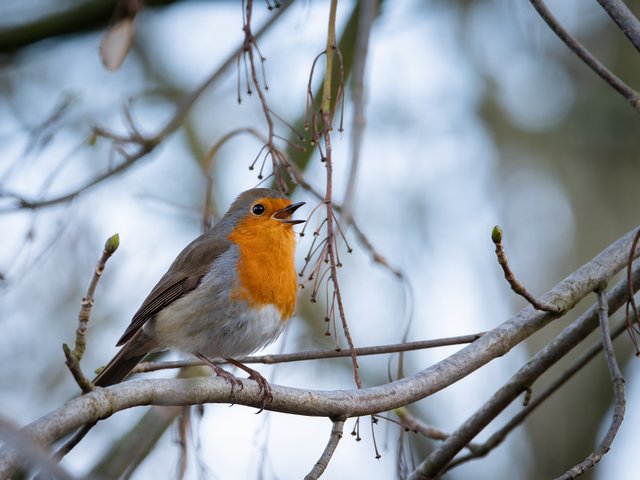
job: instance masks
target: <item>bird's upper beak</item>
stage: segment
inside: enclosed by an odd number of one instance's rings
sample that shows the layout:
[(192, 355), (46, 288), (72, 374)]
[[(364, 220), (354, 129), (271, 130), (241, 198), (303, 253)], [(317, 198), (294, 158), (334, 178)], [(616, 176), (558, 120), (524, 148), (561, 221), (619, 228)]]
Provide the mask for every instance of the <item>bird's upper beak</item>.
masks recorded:
[(282, 223), (287, 224), (293, 225), (303, 223), (307, 220), (291, 219), (291, 215), (300, 207), (306, 203), (304, 202), (299, 202), (290, 205), (285, 208), (274, 213), (271, 218), (275, 219)]

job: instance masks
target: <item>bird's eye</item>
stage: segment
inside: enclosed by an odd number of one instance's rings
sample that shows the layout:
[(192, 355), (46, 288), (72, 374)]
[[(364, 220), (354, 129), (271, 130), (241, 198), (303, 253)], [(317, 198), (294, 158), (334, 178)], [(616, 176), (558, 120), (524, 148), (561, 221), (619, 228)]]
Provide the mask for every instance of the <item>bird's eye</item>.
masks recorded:
[(257, 204), (252, 207), (252, 212), (257, 216), (258, 216), (262, 215), (265, 211), (265, 207), (261, 204)]

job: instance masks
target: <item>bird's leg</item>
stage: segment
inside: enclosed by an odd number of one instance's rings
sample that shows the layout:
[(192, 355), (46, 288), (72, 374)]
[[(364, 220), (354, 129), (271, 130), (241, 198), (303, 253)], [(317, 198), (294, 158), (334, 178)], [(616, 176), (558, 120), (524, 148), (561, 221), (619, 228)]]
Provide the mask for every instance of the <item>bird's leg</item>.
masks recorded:
[(217, 376), (221, 377), (229, 383), (231, 387), (231, 399), (232, 405), (235, 404), (235, 387), (237, 386), (241, 391), (243, 387), (242, 382), (236, 377), (222, 368), (200, 353), (196, 353), (195, 356), (211, 367), (213, 369)]
[(249, 374), (249, 378), (257, 382), (260, 390), (263, 394), (262, 401), (262, 406), (260, 410), (256, 414), (262, 412), (268, 403), (270, 403), (273, 399), (270, 386), (267, 380), (257, 371), (241, 363), (236, 360), (229, 358), (224, 358), (228, 363), (237, 367), (243, 370)]

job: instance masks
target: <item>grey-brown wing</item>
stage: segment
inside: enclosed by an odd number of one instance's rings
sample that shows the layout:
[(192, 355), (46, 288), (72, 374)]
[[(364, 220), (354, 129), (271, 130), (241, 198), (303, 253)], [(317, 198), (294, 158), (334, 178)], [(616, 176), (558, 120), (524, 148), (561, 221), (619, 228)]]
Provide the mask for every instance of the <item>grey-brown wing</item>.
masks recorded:
[(219, 240), (211, 239), (209, 233), (199, 237), (186, 247), (178, 256), (169, 269), (152, 290), (133, 317), (131, 322), (115, 346), (120, 346), (127, 342), (145, 323), (163, 309), (198, 286), (201, 280), (209, 271), (214, 260), (229, 248), (230, 243), (227, 239)]

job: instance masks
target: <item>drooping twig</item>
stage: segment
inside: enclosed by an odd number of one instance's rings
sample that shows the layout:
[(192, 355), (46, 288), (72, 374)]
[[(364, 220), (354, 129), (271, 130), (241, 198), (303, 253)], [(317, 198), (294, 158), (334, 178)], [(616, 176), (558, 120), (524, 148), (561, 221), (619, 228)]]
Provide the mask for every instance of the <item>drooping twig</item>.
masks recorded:
[[(243, 0), (242, 4), (243, 10), (243, 29), (245, 36), (242, 51), (238, 55), (243, 57), (245, 61), (245, 68), (247, 79), (248, 94), (252, 94), (251, 85), (258, 95), (268, 129), (267, 140), (263, 148), (266, 152), (258, 176), (261, 181), (264, 177), (262, 171), (267, 158), (271, 158), (272, 171), (276, 184), (284, 194), (287, 190), (287, 179), (284, 172), (288, 169), (289, 159), (276, 145), (274, 140), (279, 137), (275, 134), (275, 127), (273, 117), (280, 118), (273, 113), (267, 102), (264, 90), (268, 89), (264, 72), (264, 63), (266, 59), (259, 51), (256, 37), (252, 32), (253, 0)], [(255, 55), (257, 52), (262, 68), (263, 83), (260, 82), (257, 71)]]
[(211, 226), (211, 197), (213, 186), (213, 179), (211, 178), (210, 171), (215, 156), (223, 145), (234, 137), (241, 134), (249, 134), (261, 140), (262, 138), (258, 131), (252, 128), (237, 128), (225, 134), (208, 149), (202, 161), (202, 168), (206, 181), (206, 186), (203, 207), (203, 219), (202, 226), (203, 232), (207, 231)]
[(330, 278), (333, 288), (333, 297), (338, 309), (338, 313), (341, 320), (343, 331), (350, 350), (352, 359), (354, 380), (357, 387), (361, 389), (362, 383), (360, 377), (356, 351), (347, 321), (338, 278), (337, 244), (334, 224), (335, 220), (332, 201), (333, 196), (332, 187), (333, 166), (331, 136), (333, 117), (331, 91), (333, 87), (333, 78), (332, 71), (334, 53), (337, 48), (336, 43), (335, 28), (337, 5), (337, 0), (332, 0), (330, 10), (326, 52), (325, 56), (326, 62), (321, 113), (323, 121), (322, 136), (324, 143), (324, 161), (326, 169), (326, 186), (325, 193), (327, 240), (326, 250), (330, 269)]
[(613, 88), (625, 98), (636, 110), (640, 111), (640, 95), (614, 74), (588, 51), (584, 46), (563, 27), (547, 7), (543, 0), (529, 0), (538, 13), (551, 29), (565, 44), (575, 54), (591, 69)]
[(91, 381), (86, 378), (82, 372), (80, 366), (80, 362), (84, 354), (86, 346), (86, 336), (94, 299), (95, 290), (104, 270), (106, 262), (117, 249), (119, 245), (119, 235), (115, 234), (106, 241), (102, 255), (96, 266), (93, 276), (82, 301), (78, 317), (78, 326), (76, 330), (75, 348), (72, 351), (67, 344), (63, 344), (63, 349), (66, 359), (66, 364), (81, 389), (85, 393), (94, 389)]
[(604, 354), (614, 389), (614, 402), (613, 417), (607, 433), (597, 448), (583, 461), (573, 467), (557, 479), (560, 480), (567, 480), (576, 478), (596, 465), (610, 449), (612, 443), (623, 421), (626, 407), (624, 379), (617, 363), (613, 348), (609, 326), (609, 308), (605, 289), (600, 289), (596, 292), (598, 297), (598, 304), (599, 322), (602, 338), (602, 342)]
[(496, 225), (493, 229), (491, 237), (493, 242), (495, 245), (495, 251), (498, 262), (502, 268), (504, 273), (504, 276), (514, 292), (523, 297), (535, 308), (539, 310), (557, 314), (561, 314), (561, 310), (559, 307), (541, 301), (534, 296), (518, 281), (508, 265), (507, 257), (502, 244), (503, 233), (500, 227)]
[(333, 424), (328, 443), (327, 444), (321, 456), (312, 469), (310, 473), (305, 476), (305, 480), (316, 480), (322, 476), (328, 465), (337, 447), (337, 446), (343, 435), (343, 430), (346, 417), (333, 420)]

